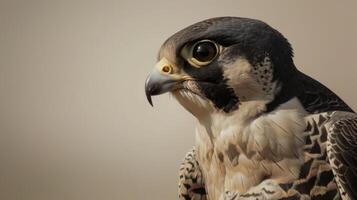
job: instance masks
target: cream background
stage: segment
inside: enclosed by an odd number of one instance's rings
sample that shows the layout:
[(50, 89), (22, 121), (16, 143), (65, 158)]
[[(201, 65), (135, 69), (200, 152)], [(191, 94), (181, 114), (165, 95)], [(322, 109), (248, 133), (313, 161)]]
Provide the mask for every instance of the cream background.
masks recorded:
[(247, 0), (243, 1), (166, 1), (162, 0), (150, 1), (91, 0), (85, 1), (53, 0), (0, 0), (0, 199), (11, 200), (135, 200), (143, 199), (154, 200), (177, 199), (176, 189), (177, 171), (179, 164), (185, 153), (193, 144), (194, 119), (167, 95), (154, 98), (155, 107), (151, 108), (144, 97), (144, 79), (155, 63), (158, 50), (162, 42), (173, 33), (188, 25), (206, 18), (218, 16), (242, 16), (261, 19), (281, 31), (291, 42), (295, 50), (295, 62), (300, 69), (318, 79), (336, 92), (353, 107), (357, 109), (356, 81), (357, 25), (357, 0), (339, 1), (282, 0), (270, 1)]

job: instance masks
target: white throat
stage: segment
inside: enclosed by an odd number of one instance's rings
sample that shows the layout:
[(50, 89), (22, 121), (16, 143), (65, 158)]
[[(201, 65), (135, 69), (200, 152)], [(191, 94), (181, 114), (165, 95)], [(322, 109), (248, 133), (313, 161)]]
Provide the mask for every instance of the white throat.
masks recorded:
[(295, 156), (294, 147), (300, 146), (304, 140), (304, 136), (300, 134), (302, 133), (305, 126), (304, 117), (307, 113), (297, 98), (294, 98), (289, 101), (279, 106), (273, 111), (269, 113), (261, 113), (265, 108), (265, 102), (253, 101), (242, 103), (239, 109), (229, 114), (222, 112), (213, 112), (204, 118), (198, 119), (198, 122), (196, 130), (196, 142), (198, 145), (211, 146), (211, 148), (219, 148), (220, 143), (225, 143), (228, 141), (235, 141), (237, 146), (240, 146), (242, 152), (248, 153), (261, 151), (269, 149), (276, 155), (280, 155), (284, 157), (288, 154)]

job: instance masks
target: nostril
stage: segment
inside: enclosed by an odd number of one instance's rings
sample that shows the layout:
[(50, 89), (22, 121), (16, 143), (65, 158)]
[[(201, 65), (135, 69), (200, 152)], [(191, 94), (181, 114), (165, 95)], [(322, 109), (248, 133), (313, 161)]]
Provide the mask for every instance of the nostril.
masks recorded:
[(171, 71), (171, 67), (167, 65), (165, 65), (164, 67), (163, 65), (162, 71), (166, 73), (170, 73)]

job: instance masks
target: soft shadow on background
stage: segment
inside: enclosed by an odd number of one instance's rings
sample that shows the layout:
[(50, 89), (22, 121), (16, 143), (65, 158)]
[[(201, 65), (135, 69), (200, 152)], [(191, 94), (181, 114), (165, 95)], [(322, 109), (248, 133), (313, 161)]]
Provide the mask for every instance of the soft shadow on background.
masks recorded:
[(94, 1), (0, 0), (0, 199), (13, 200), (160, 200), (177, 199), (177, 172), (181, 159), (194, 143), (194, 118), (180, 107), (174, 99), (166, 95), (154, 99), (155, 108), (151, 108), (144, 97), (144, 79), (155, 63), (158, 50), (162, 42), (173, 33), (197, 21), (216, 16), (241, 16), (261, 19), (281, 31), (291, 42), (295, 50), (295, 62), (299, 69), (316, 78), (339, 94), (348, 104), (357, 109), (356, 55), (357, 51), (357, 1), (349, 0), (344, 1), (306, 0), (287, 1), (283, 0), (267, 1), (250, 0), (242, 1), (142, 1), (98, 0)]

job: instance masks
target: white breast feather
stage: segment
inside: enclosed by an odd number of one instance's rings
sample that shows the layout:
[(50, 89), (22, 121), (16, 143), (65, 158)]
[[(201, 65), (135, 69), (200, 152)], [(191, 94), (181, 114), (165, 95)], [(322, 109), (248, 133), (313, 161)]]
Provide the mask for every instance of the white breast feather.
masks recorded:
[[(206, 179), (208, 194), (215, 199), (219, 199), (221, 194), (226, 190), (240, 191), (242, 192), (257, 184), (261, 178), (268, 174), (277, 179), (294, 179), (298, 176), (300, 167), (303, 162), (303, 156), (304, 134), (305, 124), (304, 117), (306, 113), (298, 99), (295, 98), (280, 106), (274, 111), (249, 120), (248, 121), (243, 111), (239, 110), (229, 115), (222, 113), (212, 114), (208, 120), (200, 120), (196, 130), (196, 143), (197, 155)], [(220, 161), (220, 154), (224, 156), (224, 162)], [(255, 106), (255, 110), (260, 107), (258, 101)], [(232, 153), (232, 145), (237, 148)]]

